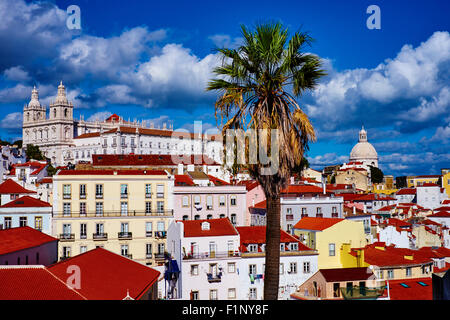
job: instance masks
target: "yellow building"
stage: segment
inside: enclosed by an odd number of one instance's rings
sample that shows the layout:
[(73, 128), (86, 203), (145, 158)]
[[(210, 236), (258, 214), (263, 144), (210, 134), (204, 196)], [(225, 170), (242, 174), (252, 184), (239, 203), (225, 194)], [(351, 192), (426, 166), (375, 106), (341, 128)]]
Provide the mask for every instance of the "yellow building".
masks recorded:
[(378, 280), (395, 280), (431, 277), (432, 273), (433, 262), (430, 257), (416, 250), (386, 246), (383, 242), (379, 242), (360, 248), (352, 248), (348, 245), (343, 245), (341, 252), (343, 268), (367, 267), (372, 269)]
[(61, 170), (53, 178), (53, 213), (52, 232), (54, 236), (60, 239), (59, 246), (59, 256), (63, 258), (73, 256), (98, 247), (102, 247), (116, 253), (121, 254), (141, 263), (149, 265), (162, 264), (164, 260), (164, 254), (166, 246), (166, 231), (173, 218), (173, 198), (172, 193), (174, 182), (173, 178), (164, 171), (150, 170)]
[(366, 191), (371, 190), (371, 184), (369, 175), (368, 171), (362, 168), (347, 168), (345, 169), (341, 169), (336, 172), (336, 176), (335, 181), (336, 184), (354, 184), (356, 188)]
[(445, 190), (449, 198), (450, 198), (450, 172), (446, 172), (448, 173), (443, 174), (442, 179), (442, 186)]
[(341, 247), (346, 244), (352, 247), (358, 248), (366, 246), (367, 242), (364, 230), (364, 226), (362, 221), (353, 221), (345, 219), (329, 218), (303, 217), (294, 227), (294, 233), (304, 244), (312, 249), (317, 250), (319, 254), (318, 259), (318, 269), (329, 268), (342, 268), (341, 255)]
[(420, 175), (422, 176), (408, 177), (407, 178), (408, 188), (420, 186), (426, 183), (430, 183), (437, 184), (441, 175)]

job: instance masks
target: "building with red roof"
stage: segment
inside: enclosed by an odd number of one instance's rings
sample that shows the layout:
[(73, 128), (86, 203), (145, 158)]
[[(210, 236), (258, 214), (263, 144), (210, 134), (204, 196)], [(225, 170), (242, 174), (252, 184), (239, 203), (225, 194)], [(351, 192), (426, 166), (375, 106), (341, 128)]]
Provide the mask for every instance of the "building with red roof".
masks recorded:
[(47, 176), (47, 171), (48, 163), (45, 161), (39, 161), (31, 160), (24, 163), (13, 164), (11, 169), (7, 177), (8, 179), (12, 179), (17, 182), (26, 184), (24, 186), (30, 189), (34, 188), (36, 181), (42, 178)]
[(49, 265), (57, 261), (58, 257), (58, 239), (50, 236), (44, 233), (27, 226), (21, 227), (0, 230), (0, 265)]
[(121, 300), (125, 299), (144, 300), (156, 300), (158, 297), (158, 279), (160, 276), (160, 272), (152, 268), (102, 248), (97, 248), (65, 260), (48, 267), (48, 271), (60, 279), (66, 282), (71, 275), (66, 272), (70, 266), (75, 266), (79, 267), (81, 280), (79, 288), (73, 283), (74, 290), (79, 294), (89, 300)]
[(384, 297), (390, 300), (433, 300), (432, 278), (428, 277), (422, 278), (409, 279), (395, 280), (391, 280), (387, 283), (389, 290), (386, 288), (383, 293), (383, 297)]
[(38, 230), (50, 235), (51, 233), (52, 205), (48, 203), (26, 195), (11, 201), (0, 206), (0, 225), (3, 228), (12, 228), (29, 225)]
[(1, 183), (0, 186), (0, 205), (6, 204), (7, 202), (11, 201), (20, 197), (20, 196), (29, 195), (37, 196), (36, 191), (30, 190), (27, 189), (22, 186), (12, 179), (8, 179)]

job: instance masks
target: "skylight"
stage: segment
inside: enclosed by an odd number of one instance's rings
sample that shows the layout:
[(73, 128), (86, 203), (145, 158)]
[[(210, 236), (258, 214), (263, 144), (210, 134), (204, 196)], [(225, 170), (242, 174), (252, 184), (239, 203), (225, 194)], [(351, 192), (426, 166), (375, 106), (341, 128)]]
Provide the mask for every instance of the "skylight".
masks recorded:
[(400, 283), (400, 285), (401, 285), (405, 288), (409, 288), (409, 286), (408, 285), (404, 283)]
[(427, 286), (429, 285), (423, 282), (419, 281), (417, 283), (421, 285), (422, 286)]

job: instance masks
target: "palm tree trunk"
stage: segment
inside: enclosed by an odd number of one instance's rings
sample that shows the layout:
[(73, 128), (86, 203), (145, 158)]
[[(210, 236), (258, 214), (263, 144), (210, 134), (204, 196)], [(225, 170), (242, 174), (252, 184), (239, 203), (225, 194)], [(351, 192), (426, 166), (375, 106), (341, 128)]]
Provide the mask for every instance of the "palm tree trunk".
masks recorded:
[(280, 200), (279, 196), (267, 197), (266, 218), (266, 234), (265, 265), (264, 288), (264, 300), (278, 300), (279, 282), (280, 252)]

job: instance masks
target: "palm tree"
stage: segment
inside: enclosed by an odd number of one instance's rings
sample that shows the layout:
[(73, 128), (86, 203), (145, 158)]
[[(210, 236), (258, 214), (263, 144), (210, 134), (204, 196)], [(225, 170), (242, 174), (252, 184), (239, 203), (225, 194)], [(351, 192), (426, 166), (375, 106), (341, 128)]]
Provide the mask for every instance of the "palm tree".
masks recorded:
[[(264, 300), (274, 300), (278, 299), (280, 248), (280, 191), (287, 186), (292, 169), (299, 166), (310, 141), (315, 141), (315, 132), (306, 114), (301, 110), (294, 97), (300, 97), (305, 90), (315, 88), (320, 77), (326, 74), (321, 68), (321, 62), (318, 56), (304, 52), (305, 45), (310, 45), (313, 39), (306, 33), (296, 32), (288, 41), (288, 30), (279, 23), (265, 23), (257, 25), (254, 32), (241, 25), (243, 44), (235, 49), (220, 48), (216, 49), (222, 58), (222, 64), (213, 70), (217, 78), (209, 81), (206, 91), (217, 90), (220, 94), (215, 104), (216, 121), (221, 122), (224, 138), (228, 129), (256, 130), (263, 129), (267, 133), (258, 136), (256, 142), (260, 148), (264, 145), (264, 150), (273, 155), (278, 149), (278, 170), (273, 174), (262, 174), (261, 169), (268, 166), (259, 160), (255, 163), (241, 164), (240, 167), (248, 170), (249, 174), (259, 182), (264, 191), (267, 203), (266, 214), (266, 244)], [(252, 142), (244, 142), (245, 156), (249, 157), (249, 147)], [(272, 132), (276, 132), (277, 144), (270, 139)]]

